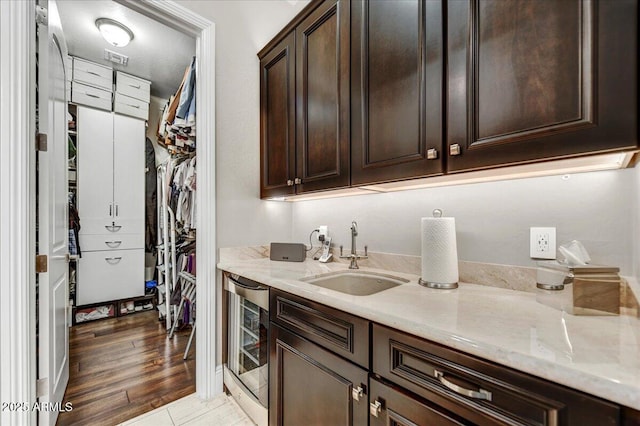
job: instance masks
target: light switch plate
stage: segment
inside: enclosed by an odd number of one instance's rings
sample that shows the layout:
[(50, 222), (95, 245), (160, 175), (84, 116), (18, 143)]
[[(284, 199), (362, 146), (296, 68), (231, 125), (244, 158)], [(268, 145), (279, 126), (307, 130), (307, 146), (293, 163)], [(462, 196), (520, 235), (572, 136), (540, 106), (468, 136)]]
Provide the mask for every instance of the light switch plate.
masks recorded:
[(536, 259), (556, 259), (556, 227), (530, 227), (530, 257)]

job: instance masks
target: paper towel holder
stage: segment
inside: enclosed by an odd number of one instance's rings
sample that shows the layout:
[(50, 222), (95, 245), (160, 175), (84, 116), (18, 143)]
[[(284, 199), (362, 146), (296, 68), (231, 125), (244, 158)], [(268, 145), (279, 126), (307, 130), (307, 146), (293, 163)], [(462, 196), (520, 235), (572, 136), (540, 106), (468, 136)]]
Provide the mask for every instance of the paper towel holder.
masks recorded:
[(454, 289), (458, 288), (458, 284), (457, 282), (451, 283), (445, 283), (431, 282), (422, 280), (422, 278), (419, 278), (418, 283), (423, 286), (426, 287), (436, 289)]
[[(427, 281), (424, 280), (420, 277), (418, 281), (419, 285), (430, 288), (435, 289), (458, 289), (458, 282), (446, 283)], [(432, 213), (434, 218), (441, 218), (444, 212), (440, 209), (434, 209)]]

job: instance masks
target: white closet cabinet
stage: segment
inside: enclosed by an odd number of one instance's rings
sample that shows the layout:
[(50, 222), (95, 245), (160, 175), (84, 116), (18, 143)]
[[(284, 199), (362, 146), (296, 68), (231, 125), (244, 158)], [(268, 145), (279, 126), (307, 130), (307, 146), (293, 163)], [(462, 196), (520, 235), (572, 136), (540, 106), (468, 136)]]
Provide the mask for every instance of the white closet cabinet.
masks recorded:
[(77, 128), (78, 134), (78, 206), (81, 228), (79, 237), (82, 256), (78, 263), (77, 306), (135, 297), (144, 295), (144, 208), (145, 186), (145, 122), (141, 120), (91, 108), (78, 106)]

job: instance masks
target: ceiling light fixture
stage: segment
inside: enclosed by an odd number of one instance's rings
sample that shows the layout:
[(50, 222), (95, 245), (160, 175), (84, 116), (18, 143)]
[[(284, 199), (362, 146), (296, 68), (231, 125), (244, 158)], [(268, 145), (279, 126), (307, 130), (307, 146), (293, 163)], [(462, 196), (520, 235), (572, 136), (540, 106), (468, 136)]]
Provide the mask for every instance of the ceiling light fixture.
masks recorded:
[(134, 37), (133, 32), (128, 28), (122, 24), (114, 20), (107, 18), (100, 18), (95, 21), (96, 26), (100, 31), (102, 36), (107, 42), (116, 47), (125, 47)]

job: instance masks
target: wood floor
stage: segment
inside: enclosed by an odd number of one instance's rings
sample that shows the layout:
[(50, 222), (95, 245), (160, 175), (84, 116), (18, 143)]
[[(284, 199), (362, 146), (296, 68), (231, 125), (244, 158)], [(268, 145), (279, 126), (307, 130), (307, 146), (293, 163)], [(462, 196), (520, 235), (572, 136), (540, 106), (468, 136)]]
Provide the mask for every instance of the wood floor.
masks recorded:
[(163, 324), (157, 320), (157, 313), (150, 311), (113, 319), (101, 320), (72, 327), (70, 331), (70, 379), (63, 401), (72, 403), (73, 411), (60, 413), (57, 425), (115, 425), (195, 392), (195, 338), (186, 362), (182, 359), (191, 328), (176, 333), (170, 341)]

